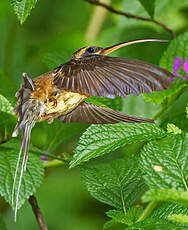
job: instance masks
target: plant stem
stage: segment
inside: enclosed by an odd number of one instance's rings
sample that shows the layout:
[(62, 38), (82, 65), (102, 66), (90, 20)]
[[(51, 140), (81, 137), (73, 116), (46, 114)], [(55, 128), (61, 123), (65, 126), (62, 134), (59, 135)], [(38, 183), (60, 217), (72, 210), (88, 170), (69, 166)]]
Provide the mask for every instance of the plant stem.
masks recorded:
[(149, 21), (147, 22), (152, 22), (160, 26), (164, 29), (171, 34), (172, 38), (175, 38), (175, 33), (169, 28), (164, 24), (154, 19), (140, 16), (135, 15), (127, 12), (122, 12), (124, 11), (117, 10), (109, 5), (102, 2), (98, 0), (84, 0), (90, 3), (91, 4), (92, 4), (103, 7), (104, 8), (113, 13), (124, 16), (128, 18), (133, 18), (138, 20)]
[(63, 162), (64, 164), (68, 162), (68, 160), (67, 162), (64, 158), (57, 156), (56, 155), (44, 152), (31, 151), (31, 152), (41, 156), (46, 156), (53, 159), (58, 160)]
[(40, 229), (43, 230), (48, 230), (47, 226), (44, 220), (40, 209), (37, 202), (36, 197), (32, 196), (30, 196), (29, 201), (30, 204), (34, 213)]
[(157, 205), (159, 201), (151, 201), (144, 210), (138, 219), (137, 222), (141, 221), (145, 219), (151, 214), (153, 210)]
[(66, 164), (66, 162), (59, 160), (54, 160), (52, 161), (48, 161), (50, 162), (43, 163), (43, 166), (44, 168), (55, 167), (57, 166)]

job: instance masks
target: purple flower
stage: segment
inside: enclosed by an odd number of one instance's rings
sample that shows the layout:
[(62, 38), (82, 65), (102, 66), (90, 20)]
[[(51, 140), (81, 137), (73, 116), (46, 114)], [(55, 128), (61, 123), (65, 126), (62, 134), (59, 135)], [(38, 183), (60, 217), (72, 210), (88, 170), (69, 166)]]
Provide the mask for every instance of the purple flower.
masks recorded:
[(40, 159), (43, 161), (44, 164), (48, 159), (48, 158), (49, 157), (42, 155)]
[(184, 64), (184, 69), (186, 73), (186, 78), (188, 81), (188, 58), (187, 58)]
[[(173, 71), (173, 75), (178, 77), (183, 80), (185, 80), (185, 78), (177, 72), (180, 68), (182, 66), (183, 62), (181, 57), (176, 57), (174, 60)], [(186, 73), (186, 77), (188, 80), (188, 60), (187, 58), (184, 64), (184, 69)], [(169, 82), (173, 82), (175, 78), (170, 77), (172, 78), (168, 79), (171, 81)]]
[(180, 57), (176, 57), (174, 60), (173, 73), (175, 76), (177, 73), (177, 72), (183, 63), (181, 58)]

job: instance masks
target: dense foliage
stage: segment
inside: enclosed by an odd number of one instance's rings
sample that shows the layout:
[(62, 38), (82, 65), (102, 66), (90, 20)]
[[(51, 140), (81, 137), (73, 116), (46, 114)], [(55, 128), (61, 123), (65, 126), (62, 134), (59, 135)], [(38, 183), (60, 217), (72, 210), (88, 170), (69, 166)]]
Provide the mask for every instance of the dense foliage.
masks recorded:
[[(155, 23), (127, 18), (109, 13), (96, 18), (96, 8), (82, 0), (56, 0), (52, 1), (22, 0), (11, 0), (11, 5), (9, 1), (1, 0), (0, 5), (0, 26), (1, 30), (0, 45), (0, 181), (0, 209), (2, 213), (0, 217), (0, 229), (37, 229), (35, 221), (27, 204), (21, 208), (25, 201), (34, 193), (38, 199), (49, 229), (66, 230), (102, 229), (104, 223), (104, 229), (188, 229), (188, 90), (187, 69), (183, 65), (188, 57), (188, 0), (182, 0), (133, 0), (125, 0), (111, 1), (111, 5), (117, 9), (164, 22), (178, 35), (173, 41), (169, 33)], [(13, 114), (13, 110), (16, 100), (14, 96), (22, 81), (21, 72), (27, 72), (34, 77), (53, 68), (69, 59), (74, 51), (81, 47), (92, 43), (101, 46), (106, 46), (133, 39), (150, 37), (154, 38), (171, 39), (170, 44), (139, 44), (118, 50), (114, 55), (118, 56), (136, 58), (162, 66), (172, 72), (174, 65), (174, 59), (178, 57), (182, 58), (182, 65), (177, 71), (184, 79), (175, 77), (171, 87), (163, 92), (155, 92), (151, 94), (144, 94), (138, 97), (131, 95), (125, 99), (117, 98), (113, 99), (90, 97), (88, 101), (134, 115), (155, 119), (155, 124), (128, 124), (124, 123), (101, 125), (63, 124), (56, 120), (50, 125), (46, 122), (39, 123), (34, 127), (29, 152), (29, 158), (19, 199), (19, 211), (17, 223), (13, 223), (13, 215), (11, 211), (13, 178), (20, 145), (20, 137), (12, 139), (11, 134), (18, 119)], [(89, 37), (86, 31), (95, 31), (97, 26), (100, 32), (93, 34), (93, 38)], [(92, 20), (88, 21), (91, 15), (96, 21), (93, 27)], [(40, 156), (48, 156), (47, 160), (42, 161)], [(92, 197), (88, 196), (86, 190), (90, 193)], [(83, 183), (80, 185), (80, 175)]]

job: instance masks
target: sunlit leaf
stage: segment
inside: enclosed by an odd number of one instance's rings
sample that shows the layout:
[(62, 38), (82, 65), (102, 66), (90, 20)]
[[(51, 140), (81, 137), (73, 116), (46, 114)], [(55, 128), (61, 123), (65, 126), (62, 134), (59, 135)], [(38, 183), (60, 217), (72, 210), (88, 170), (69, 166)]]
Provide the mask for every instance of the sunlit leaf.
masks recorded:
[(184, 206), (184, 205), (172, 203), (167, 202), (165, 203), (164, 203), (152, 213), (152, 217), (155, 217), (163, 219), (163, 218), (166, 219), (169, 215), (176, 214), (180, 214), (180, 213), (188, 215), (188, 207)]
[[(171, 72), (173, 71), (174, 59), (174, 58), (179, 57), (181, 57), (183, 60), (184, 63), (187, 57), (188, 59), (188, 51), (187, 47), (188, 41), (188, 32), (186, 32), (182, 34), (178, 36), (178, 37), (171, 41), (169, 46), (168, 47), (168, 48), (162, 57), (160, 61), (160, 65), (165, 68), (169, 70)], [(185, 77), (186, 75), (183, 66), (183, 64), (180, 69), (179, 68), (178, 73)]]
[[(13, 140), (12, 140), (0, 145), (0, 176), (1, 180), (0, 181), (0, 193), (11, 206), (12, 206), (12, 190), (15, 171), (20, 145), (17, 141)], [(37, 152), (41, 152), (38, 149), (30, 146), (27, 167), (26, 171), (24, 173), (18, 201), (18, 209), (22, 206), (26, 199), (28, 199), (30, 195), (32, 195), (40, 185), (43, 179), (44, 173), (44, 171), (42, 165), (42, 161), (40, 160), (40, 156), (32, 153)], [(19, 175), (20, 177), (21, 164), (18, 171), (18, 175), (16, 185), (18, 185)]]
[(7, 113), (12, 114), (13, 110), (13, 108), (9, 101), (4, 97), (5, 96), (0, 95), (0, 112), (4, 112)]
[(171, 223), (168, 222), (168, 221), (155, 218), (148, 218), (144, 220), (136, 223), (131, 226), (125, 229), (129, 230), (133, 230), (131, 229), (138, 230), (136, 229), (141, 230), (173, 230), (171, 229), (176, 230), (180, 230), (180, 228)]
[(170, 215), (168, 216), (168, 220), (169, 220), (177, 222), (184, 224), (187, 224), (188, 226), (188, 215), (180, 214), (172, 214), (174, 215)]
[(146, 188), (139, 168), (138, 167), (138, 159), (137, 155), (132, 157), (128, 157), (124, 159), (116, 160), (110, 163), (100, 164), (96, 166), (86, 166), (86, 165), (81, 168), (82, 176), (84, 183), (89, 191), (93, 197), (100, 201), (108, 204), (116, 208), (125, 212), (128, 207), (144, 192)]
[(188, 148), (188, 135), (184, 134), (180, 135), (181, 134), (174, 135), (172, 134), (160, 140), (151, 141), (145, 146), (141, 152), (141, 156), (140, 167), (143, 173), (144, 178), (149, 187), (154, 189), (157, 188), (175, 188), (179, 190), (184, 191), (188, 189), (188, 154), (187, 156)]
[(168, 133), (181, 134), (182, 132), (183, 131), (173, 124), (169, 123), (168, 123), (167, 126), (167, 131)]
[(139, 157), (135, 156), (127, 158), (114, 161), (112, 163), (100, 164), (96, 166), (83, 166), (81, 171), (84, 182), (88, 190), (91, 194), (95, 198), (100, 201), (108, 204), (122, 211), (126, 212), (126, 208), (130, 206), (145, 190), (146, 188), (144, 183), (140, 172), (138, 166), (138, 158)]
[(107, 216), (111, 218), (112, 218), (113, 221), (117, 223), (121, 223), (129, 226), (135, 223), (141, 214), (143, 210), (141, 207), (136, 207), (135, 206), (131, 207), (126, 213), (121, 212), (123, 211), (115, 210), (111, 210), (107, 212), (106, 213)]
[[(171, 221), (167, 218), (170, 216), (175, 215), (188, 215), (188, 207), (185, 206), (180, 204), (172, 203), (165, 202), (159, 207), (151, 214), (151, 217), (162, 219), (164, 219), (170, 222)], [(174, 222), (175, 225), (180, 227), (183, 226), (182, 229), (184, 229), (184, 224), (179, 222)]]
[(152, 200), (163, 201), (170, 201), (186, 205), (188, 206), (188, 191), (182, 192), (175, 189), (154, 189), (147, 191), (142, 198), (142, 199), (144, 202), (148, 202)]
[(172, 83), (171, 87), (166, 90), (165, 90), (161, 92), (156, 91), (151, 94), (147, 93), (142, 94), (142, 95), (146, 102), (151, 102), (155, 104), (161, 104), (167, 99), (168, 99), (181, 92), (181, 90), (188, 86), (188, 82), (182, 82), (182, 80), (178, 79)]
[(11, 0), (11, 4), (13, 5), (14, 11), (18, 18), (18, 19), (20, 22), (22, 24), (30, 14), (32, 9), (34, 8), (37, 2), (37, 0)]
[(112, 124), (98, 125), (91, 125), (82, 136), (79, 141), (74, 153), (73, 159), (70, 164), (70, 167), (73, 167), (83, 162), (96, 157), (101, 156), (125, 145), (128, 144), (140, 142), (147, 141), (154, 139), (163, 137), (165, 134), (165, 132), (155, 124), (143, 123), (138, 124), (138, 123), (119, 123), (111, 125)]

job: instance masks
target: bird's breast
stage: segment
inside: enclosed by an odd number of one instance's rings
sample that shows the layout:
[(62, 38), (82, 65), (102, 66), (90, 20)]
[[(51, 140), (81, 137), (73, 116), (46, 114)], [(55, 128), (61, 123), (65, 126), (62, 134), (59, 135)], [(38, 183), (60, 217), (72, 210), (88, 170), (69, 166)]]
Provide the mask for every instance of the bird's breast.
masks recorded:
[(84, 101), (87, 97), (86, 95), (74, 92), (68, 91), (64, 91), (64, 90), (62, 91), (56, 95), (48, 98), (48, 100), (46, 104), (46, 108), (47, 108), (45, 115), (39, 121), (51, 119), (57, 117), (61, 116), (59, 115), (63, 115), (67, 114), (76, 108), (80, 103)]

